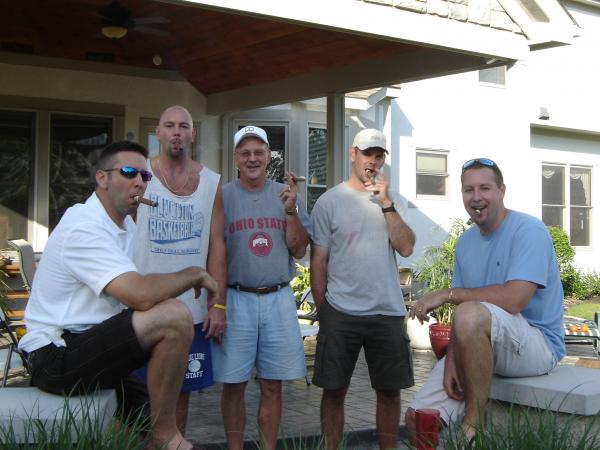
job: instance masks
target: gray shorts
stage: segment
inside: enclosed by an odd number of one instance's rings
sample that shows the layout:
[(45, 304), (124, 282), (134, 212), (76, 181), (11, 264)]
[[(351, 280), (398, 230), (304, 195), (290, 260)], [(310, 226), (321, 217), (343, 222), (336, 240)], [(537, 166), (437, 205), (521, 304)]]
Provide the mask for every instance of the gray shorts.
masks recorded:
[[(516, 377), (537, 376), (549, 373), (556, 366), (557, 361), (550, 349), (543, 334), (538, 328), (531, 326), (521, 314), (510, 314), (503, 309), (490, 303), (480, 303), (487, 308), (491, 315), (491, 338), (494, 355), (494, 373), (506, 377)], [(464, 402), (449, 398), (444, 389), (443, 382), (445, 357), (435, 365), (426, 382), (416, 395), (410, 407), (414, 409), (432, 408), (440, 410), (440, 416), (447, 424), (451, 420), (461, 420), (464, 413)]]

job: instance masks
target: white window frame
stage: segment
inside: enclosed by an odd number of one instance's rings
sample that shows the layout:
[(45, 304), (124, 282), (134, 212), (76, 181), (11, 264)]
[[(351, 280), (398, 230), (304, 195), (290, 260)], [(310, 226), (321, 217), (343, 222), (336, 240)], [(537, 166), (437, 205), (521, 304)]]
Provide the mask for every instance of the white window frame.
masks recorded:
[[(448, 170), (449, 164), (449, 150), (416, 147), (415, 152), (415, 182), (414, 186), (415, 192), (415, 198), (418, 199), (444, 200), (449, 198), (449, 180), (450, 174)], [(417, 187), (418, 179), (419, 175), (426, 175), (443, 176), (445, 183), (445, 192), (443, 195), (427, 194), (418, 194)], [(419, 155), (421, 154), (427, 154), (440, 155), (446, 157), (446, 171), (443, 173), (427, 173), (417, 171)]]
[[(593, 198), (589, 199), (589, 206), (583, 207), (578, 205), (572, 206), (571, 203), (571, 182), (570, 184), (571, 169), (586, 169), (590, 171), (590, 197), (593, 197), (594, 175), (594, 171), (593, 166), (589, 165), (581, 164), (561, 163), (542, 161), (541, 166), (542, 174), (545, 167), (562, 167), (564, 171), (563, 189), (564, 201), (564, 205), (554, 205), (541, 203), (542, 207), (547, 206), (562, 206), (563, 210), (562, 215), (563, 229), (569, 237), (569, 241), (571, 245), (577, 248), (587, 248), (592, 247), (593, 237)], [(589, 210), (588, 217), (588, 245), (575, 245), (571, 243), (571, 208), (585, 208)], [(542, 187), (541, 197), (543, 200), (543, 189)]]

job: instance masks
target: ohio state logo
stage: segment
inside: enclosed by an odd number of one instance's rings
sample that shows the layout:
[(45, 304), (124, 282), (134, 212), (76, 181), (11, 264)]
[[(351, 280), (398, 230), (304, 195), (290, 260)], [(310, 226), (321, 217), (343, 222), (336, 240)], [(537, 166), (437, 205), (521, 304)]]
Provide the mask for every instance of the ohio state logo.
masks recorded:
[(248, 244), (250, 251), (256, 256), (262, 257), (266, 256), (271, 252), (273, 243), (270, 235), (263, 232), (258, 232), (251, 235), (249, 239)]

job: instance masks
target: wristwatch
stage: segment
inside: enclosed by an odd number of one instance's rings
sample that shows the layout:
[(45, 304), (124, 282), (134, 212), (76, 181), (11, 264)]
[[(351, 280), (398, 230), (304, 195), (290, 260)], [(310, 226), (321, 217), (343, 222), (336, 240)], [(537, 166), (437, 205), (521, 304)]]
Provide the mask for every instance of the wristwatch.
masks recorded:
[(296, 215), (298, 212), (298, 207), (297, 204), (293, 210), (285, 210), (286, 214), (289, 215)]
[(395, 212), (396, 212), (393, 201), (392, 203), (389, 207), (381, 208), (382, 212), (382, 213)]

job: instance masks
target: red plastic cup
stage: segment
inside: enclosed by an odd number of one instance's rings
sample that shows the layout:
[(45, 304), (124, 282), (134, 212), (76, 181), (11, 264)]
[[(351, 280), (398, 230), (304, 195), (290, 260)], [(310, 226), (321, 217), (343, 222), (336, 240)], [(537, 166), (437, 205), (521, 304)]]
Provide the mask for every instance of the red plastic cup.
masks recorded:
[(440, 412), (436, 409), (418, 409), (415, 411), (416, 419), (416, 448), (419, 450), (434, 450), (439, 443)]

